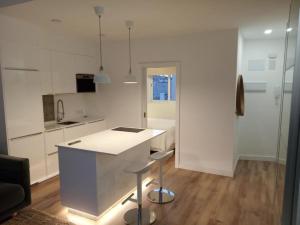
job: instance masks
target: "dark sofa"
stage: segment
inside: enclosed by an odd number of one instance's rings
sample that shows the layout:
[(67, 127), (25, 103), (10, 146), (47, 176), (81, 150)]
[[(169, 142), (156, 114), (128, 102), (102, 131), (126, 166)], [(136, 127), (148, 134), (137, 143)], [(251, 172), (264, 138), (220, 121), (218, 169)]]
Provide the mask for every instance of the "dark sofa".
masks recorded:
[(0, 222), (6, 219), (16, 212), (25, 207), (31, 204), (30, 176), (29, 167), (29, 160), (27, 159), (18, 158), (0, 154)]

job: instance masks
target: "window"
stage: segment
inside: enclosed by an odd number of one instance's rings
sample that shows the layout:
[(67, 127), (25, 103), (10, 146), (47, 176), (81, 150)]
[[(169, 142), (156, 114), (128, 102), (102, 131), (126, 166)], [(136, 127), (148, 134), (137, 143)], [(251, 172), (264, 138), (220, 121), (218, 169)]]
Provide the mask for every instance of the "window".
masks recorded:
[(152, 100), (167, 101), (169, 100), (174, 101), (176, 100), (176, 76), (174, 75), (153, 75), (152, 77), (152, 81), (153, 93)]
[(166, 76), (154, 75), (153, 78), (153, 100), (168, 100), (168, 77)]
[(170, 78), (170, 100), (172, 101), (176, 101), (176, 77), (175, 75), (171, 75)]

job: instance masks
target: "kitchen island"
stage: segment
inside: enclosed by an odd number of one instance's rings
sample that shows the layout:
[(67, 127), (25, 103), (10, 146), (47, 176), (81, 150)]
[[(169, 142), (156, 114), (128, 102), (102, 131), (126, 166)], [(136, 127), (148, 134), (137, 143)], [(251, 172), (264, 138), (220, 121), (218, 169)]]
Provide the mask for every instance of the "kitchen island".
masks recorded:
[(136, 186), (136, 177), (132, 175), (124, 173), (124, 169), (132, 163), (149, 161), (150, 151), (150, 140), (165, 133), (164, 130), (125, 128), (117, 128), (100, 132), (64, 143), (58, 145), (60, 174), (61, 196), (61, 201), (63, 205), (67, 207), (74, 212), (87, 216), (91, 219), (97, 220), (99, 216)]

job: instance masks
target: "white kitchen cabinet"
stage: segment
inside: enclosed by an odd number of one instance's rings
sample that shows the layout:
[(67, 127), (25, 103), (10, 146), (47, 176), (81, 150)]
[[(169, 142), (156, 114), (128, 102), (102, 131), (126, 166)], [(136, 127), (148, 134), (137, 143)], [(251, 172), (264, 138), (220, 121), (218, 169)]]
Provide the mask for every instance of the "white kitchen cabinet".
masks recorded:
[(75, 66), (76, 74), (80, 73), (85, 74), (94, 74), (96, 73), (98, 69), (97, 68), (97, 63), (95, 58), (94, 57), (79, 55), (74, 55), (75, 59)]
[(57, 148), (56, 145), (60, 143), (64, 142), (64, 134), (63, 129), (58, 129), (60, 130), (46, 131), (45, 134), (45, 149), (47, 154), (49, 154), (57, 152)]
[(7, 67), (22, 68), (39, 69), (39, 51), (37, 47), (35, 47), (27, 45), (22, 45), (11, 42), (5, 42), (1, 43), (1, 65), (3, 68)]
[(44, 131), (43, 114), (43, 106), (42, 101), (41, 88), (40, 73), (38, 72), (27, 71), (7, 70), (4, 69), (2, 75), (4, 102), (7, 132), (7, 138), (9, 139), (28, 135)]
[(43, 133), (39, 133), (27, 136), (13, 139), (9, 140), (8, 147), (9, 145), (9, 155), (15, 156), (17, 157), (28, 158), (30, 163), (30, 174), (31, 184), (35, 183), (45, 178), (46, 176), (46, 168), (45, 159), (44, 142)]
[(102, 131), (106, 129), (106, 123), (103, 119), (102, 121), (97, 121), (89, 122), (85, 124), (82, 124), (71, 127), (68, 127), (64, 129), (64, 133), (65, 141), (69, 141), (72, 140), (85, 136)]
[(51, 59), (51, 52), (50, 50), (42, 49), (39, 52), (39, 65), (41, 80), (41, 87), (42, 95), (46, 95), (53, 94), (53, 85), (52, 78)]
[(51, 153), (47, 155), (47, 160), (46, 158), (47, 166), (47, 178), (50, 178), (59, 174), (59, 167), (58, 156), (58, 152), (53, 152), (55, 153)]
[(47, 167), (47, 176), (50, 177), (51, 177), (58, 174), (59, 173), (58, 158), (58, 150), (56, 146), (56, 145), (61, 143), (64, 142), (64, 134), (63, 129), (58, 129), (60, 130), (49, 131), (45, 132), (44, 136), (45, 140), (46, 163)]
[(67, 127), (64, 129), (64, 133), (65, 141), (69, 141), (75, 139), (88, 135), (87, 126), (84, 124), (79, 124), (81, 125), (76, 125), (71, 127)]
[(95, 133), (100, 132), (106, 129), (106, 123), (103, 119), (102, 121), (98, 121), (90, 122), (85, 125), (86, 127), (87, 133), (88, 131), (87, 135), (89, 135)]
[(75, 60), (75, 56), (72, 54), (65, 53), (59, 52), (52, 52), (51, 56), (52, 70), (53, 92), (53, 93), (57, 94), (70, 93), (76, 93), (76, 79)]

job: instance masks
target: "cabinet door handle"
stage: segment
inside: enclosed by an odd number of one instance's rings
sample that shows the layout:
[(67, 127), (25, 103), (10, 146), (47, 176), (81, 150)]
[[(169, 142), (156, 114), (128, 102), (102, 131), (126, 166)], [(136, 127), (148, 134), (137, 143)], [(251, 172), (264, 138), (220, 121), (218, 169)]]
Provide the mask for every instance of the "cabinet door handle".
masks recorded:
[(68, 143), (69, 146), (76, 144), (81, 143), (81, 140), (78, 140)]
[(11, 67), (6, 67), (3, 69), (8, 70), (22, 71), (26, 71), (37, 72), (40, 71), (38, 69), (26, 68)]
[(84, 123), (80, 123), (76, 124), (65, 127), (65, 129), (67, 129), (75, 127), (84, 125)]
[(58, 154), (58, 151), (54, 151), (56, 152), (49, 153), (48, 156), (52, 156), (53, 155)]
[(35, 136), (42, 134), (44, 132), (39, 132), (37, 133), (31, 134), (17, 137), (9, 139), (11, 140), (11, 141), (24, 138), (28, 137)]
[(91, 122), (88, 122), (88, 124), (90, 124), (100, 122), (104, 120), (102, 119), (94, 121)]

